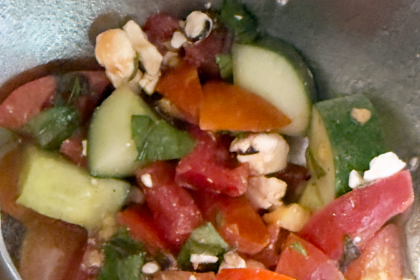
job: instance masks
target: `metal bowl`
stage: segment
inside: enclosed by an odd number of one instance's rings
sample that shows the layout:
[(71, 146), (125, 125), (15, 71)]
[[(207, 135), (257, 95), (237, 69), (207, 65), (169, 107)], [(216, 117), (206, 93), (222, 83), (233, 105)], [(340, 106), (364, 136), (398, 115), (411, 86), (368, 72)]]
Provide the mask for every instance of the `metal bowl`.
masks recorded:
[[(314, 74), (319, 96), (323, 99), (339, 95), (353, 94), (362, 92), (369, 96), (383, 118), (388, 141), (392, 149), (406, 162), (412, 162), (412, 174), (415, 182), (418, 205), (420, 173), (416, 168), (416, 159), (420, 151), (420, 2), (413, 0), (359, 0), (347, 1), (325, 0), (248, 0), (244, 1), (260, 19), (261, 29), (270, 34), (281, 38), (293, 44), (303, 55)], [(92, 42), (99, 31), (119, 25), (127, 16), (142, 24), (151, 12), (161, 11), (181, 16), (194, 9), (201, 9), (210, 1), (214, 7), (222, 1), (192, 0), (82, 0), (78, 1), (56, 0), (3, 0), (0, 6), (0, 101), (14, 88), (36, 77), (44, 75), (57, 67), (71, 69), (81, 67), (94, 67)], [(409, 264), (414, 276), (420, 279), (420, 217), (419, 210), (415, 204), (406, 227), (407, 247), (409, 255)], [(0, 256), (4, 257), (0, 265), (0, 279), (11, 280), (19, 279), (13, 272), (13, 266), (6, 263), (7, 257), (4, 247), (0, 246)], [(8, 227), (3, 226), (3, 231), (9, 231)]]

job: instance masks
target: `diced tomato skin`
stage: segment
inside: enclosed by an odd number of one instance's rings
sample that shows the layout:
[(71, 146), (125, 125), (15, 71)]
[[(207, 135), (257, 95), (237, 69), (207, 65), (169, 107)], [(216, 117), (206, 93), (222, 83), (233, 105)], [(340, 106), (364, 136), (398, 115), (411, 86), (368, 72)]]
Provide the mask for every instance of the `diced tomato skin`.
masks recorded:
[(57, 84), (53, 75), (49, 76), (46, 76), (25, 84), (14, 90), (5, 100), (0, 106), (0, 126), (5, 128), (16, 129), (22, 126), (30, 119), (39, 113), (50, 100), (55, 92)]
[(286, 238), (289, 233), (287, 230), (282, 229), (278, 226), (273, 224), (266, 226), (270, 236), (268, 245), (259, 252), (255, 254), (251, 255), (246, 255), (247, 259), (252, 259), (258, 261), (270, 270), (274, 270), (276, 268), (280, 254), (281, 248)]
[(232, 197), (225, 195), (201, 191), (193, 192), (194, 199), (201, 210), (205, 219), (211, 222), (222, 237), (231, 247), (236, 248), (239, 253), (255, 254), (261, 251), (269, 242), (270, 235), (266, 226), (250, 202), (244, 196), (236, 197)]
[(247, 164), (240, 164), (233, 158), (229, 152), (227, 142), (231, 142), (225, 137), (214, 137), (211, 133), (201, 131), (196, 129), (192, 134), (198, 141), (192, 152), (182, 159), (177, 165), (175, 179), (177, 183), (181, 186), (194, 189), (219, 193), (223, 193), (232, 196), (239, 196), (245, 193), (250, 170)]
[(198, 273), (194, 272), (182, 271), (175, 271), (168, 270), (164, 271), (160, 271), (155, 274), (153, 279), (156, 280), (189, 280), (193, 279), (200, 280), (214, 280), (216, 277), (214, 273), (215, 272)]
[(243, 268), (237, 268), (235, 269), (223, 269), (218, 272), (216, 276), (216, 280), (247, 280), (251, 279), (258, 280), (293, 280), (293, 278), (271, 271), (263, 269)]
[[(59, 220), (55, 220), (35, 213), (32, 221), (26, 221), (25, 225), (27, 230), (21, 253), (21, 260), (19, 272), (23, 280), (79, 280), (86, 276), (81, 265), (84, 249), (87, 244), (87, 231), (79, 226), (68, 224)], [(83, 277), (81, 278), (72, 278), (74, 277)]]
[(221, 79), (220, 72), (219, 68), (216, 62), (216, 54), (227, 53), (230, 51), (233, 40), (232, 34), (228, 32), (227, 28), (218, 28), (213, 30), (208, 37), (199, 42), (194, 44), (188, 45), (184, 47), (185, 53), (184, 59), (190, 63), (194, 64), (198, 67), (199, 75), (202, 80)]
[(372, 279), (368, 276), (376, 276), (382, 274), (386, 275), (388, 279), (403, 279), (404, 274), (403, 263), (404, 263), (401, 248), (404, 248), (399, 230), (395, 224), (389, 224), (376, 233), (376, 235), (365, 244), (361, 250), (361, 256), (349, 265), (346, 270), (345, 276), (347, 280)]
[(118, 220), (120, 224), (124, 224), (129, 231), (131, 236), (136, 240), (141, 241), (152, 255), (159, 252), (171, 252), (175, 249), (165, 240), (163, 232), (157, 227), (152, 215), (152, 214), (146, 205), (132, 205), (124, 210), (118, 214)]
[[(146, 168), (140, 169), (136, 172), (137, 183), (142, 186), (145, 194), (145, 200), (153, 215), (154, 220), (157, 226), (162, 230), (167, 241), (174, 247), (179, 249), (192, 231), (203, 223), (202, 215), (189, 192), (175, 183), (174, 179), (175, 173), (175, 163), (158, 161)], [(141, 176), (146, 174), (150, 175), (153, 186), (149, 188), (143, 184)]]
[(147, 35), (150, 42), (155, 45), (158, 49), (163, 55), (167, 52), (167, 48), (165, 47), (164, 42), (170, 40), (174, 32), (179, 29), (179, 20), (171, 16), (164, 13), (159, 13), (157, 14), (150, 15), (147, 19), (143, 29)]
[(76, 107), (80, 114), (82, 118), (82, 123), (89, 123), (92, 115), (95, 109), (104, 98), (105, 93), (109, 91), (112, 87), (112, 86), (109, 80), (106, 76), (104, 71), (80, 71), (79, 73), (86, 77), (88, 81), (89, 87), (89, 94), (80, 96), (76, 103)]
[(378, 180), (366, 187), (354, 190), (336, 199), (331, 203), (319, 211), (314, 214), (298, 234), (322, 250), (332, 259), (337, 260), (341, 258), (343, 254), (344, 243), (344, 237), (347, 233), (352, 240), (356, 237), (361, 238), (357, 246), (362, 246), (368, 240), (393, 216), (403, 212), (410, 207), (414, 200), (414, 196), (410, 171), (405, 170), (386, 178)]
[(61, 144), (59, 152), (66, 156), (68, 158), (72, 161), (78, 166), (80, 166), (86, 168), (88, 167), (88, 163), (86, 155), (84, 155), (84, 150), (83, 143), (84, 137), (83, 137), (79, 135), (75, 135), (70, 138), (67, 139)]
[(156, 91), (170, 100), (180, 110), (187, 121), (194, 124), (198, 124), (199, 120), (199, 112), (203, 94), (201, 84), (199, 79), (197, 67), (194, 65), (184, 62), (178, 66), (167, 71), (159, 81), (156, 87)]
[[(297, 279), (302, 280), (322, 279), (325, 280), (337, 280), (344, 279), (343, 274), (338, 270), (337, 262), (332, 260), (320, 250), (310, 243), (299, 237), (293, 233), (290, 233), (285, 244), (276, 268), (276, 272), (291, 276)], [(292, 248), (293, 245), (302, 246), (303, 252), (299, 252), (298, 249)]]
[(219, 130), (240, 131), (263, 132), (279, 129), (289, 124), (291, 120), (268, 101), (257, 95), (236, 85), (229, 84), (222, 81), (211, 81), (203, 84), (203, 97), (200, 112), (200, 128), (206, 130), (221, 131)]

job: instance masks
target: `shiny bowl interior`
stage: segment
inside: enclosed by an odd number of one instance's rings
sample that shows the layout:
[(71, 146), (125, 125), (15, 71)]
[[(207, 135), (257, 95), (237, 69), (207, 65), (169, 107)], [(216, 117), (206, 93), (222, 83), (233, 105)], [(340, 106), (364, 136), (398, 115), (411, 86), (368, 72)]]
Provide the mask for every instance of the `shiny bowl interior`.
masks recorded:
[[(290, 42), (301, 52), (313, 73), (320, 99), (341, 95), (364, 93), (370, 97), (383, 119), (388, 141), (392, 149), (406, 162), (411, 161), (417, 196), (419, 196), (420, 171), (416, 169), (416, 159), (420, 151), (420, 2), (413, 0), (361, 0), (347, 1), (325, 0), (263, 0), (257, 1), (245, 0), (259, 19), (261, 30)], [(190, 0), (90, 0), (72, 1), (62, 0), (48, 1), (3, 0), (0, 6), (0, 86), (0, 102), (13, 88), (57, 68), (70, 69), (98, 67), (94, 64), (92, 43), (96, 34), (105, 29), (118, 26), (127, 18), (131, 18), (142, 24), (150, 13), (158, 11), (184, 16), (193, 9), (201, 9), (210, 1), (214, 7), (222, 1)], [(407, 245), (411, 269), (416, 277), (420, 280), (420, 216), (415, 205), (406, 227)], [(0, 279), (11, 280), (17, 279), (10, 267), (3, 262), (0, 266)], [(4, 248), (0, 247), (1, 255), (5, 255)], [(7, 224), (2, 231), (9, 230)]]

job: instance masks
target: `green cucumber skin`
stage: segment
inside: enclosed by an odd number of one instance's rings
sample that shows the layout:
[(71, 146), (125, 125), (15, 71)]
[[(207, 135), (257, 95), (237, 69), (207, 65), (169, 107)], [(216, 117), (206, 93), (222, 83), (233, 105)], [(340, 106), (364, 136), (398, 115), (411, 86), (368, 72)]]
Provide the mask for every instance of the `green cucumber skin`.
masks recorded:
[[(337, 197), (351, 190), (348, 184), (350, 170), (363, 171), (369, 169), (369, 162), (375, 157), (390, 150), (386, 146), (385, 139), (380, 120), (373, 105), (368, 98), (360, 94), (332, 99), (320, 102), (314, 105), (324, 121), (332, 149), (335, 174), (335, 192)], [(363, 125), (354, 120), (351, 115), (352, 108), (365, 108), (372, 112), (371, 118)]]
[(120, 178), (130, 176), (134, 174), (134, 170), (144, 164), (142, 161), (137, 161), (138, 153), (135, 143), (132, 136), (131, 125), (131, 120), (133, 115), (145, 115), (154, 120), (157, 119), (155, 115), (144, 101), (127, 87), (122, 87), (117, 89), (95, 110), (90, 127), (88, 138), (88, 150), (89, 168), (91, 175), (98, 177), (113, 177)]
[(232, 49), (233, 67), (233, 75), (234, 83), (259, 95), (269, 101), (292, 120), (291, 124), (279, 130), (279, 133), (292, 136), (305, 136), (309, 127), (312, 104), (316, 98), (316, 91), (311, 72), (304, 62), (299, 53), (290, 45), (275, 37), (265, 36), (253, 43), (249, 44), (234, 44)]

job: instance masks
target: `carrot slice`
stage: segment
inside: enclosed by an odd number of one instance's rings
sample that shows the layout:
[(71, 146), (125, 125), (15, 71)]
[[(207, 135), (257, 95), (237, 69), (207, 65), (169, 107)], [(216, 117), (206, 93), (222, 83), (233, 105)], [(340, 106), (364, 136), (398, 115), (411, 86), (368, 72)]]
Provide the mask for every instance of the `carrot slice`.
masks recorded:
[(194, 124), (198, 124), (200, 106), (202, 98), (202, 89), (199, 78), (197, 67), (184, 61), (178, 66), (167, 71), (163, 77), (159, 81), (156, 88), (156, 91), (171, 101), (181, 112), (186, 120)]
[(229, 84), (221, 81), (213, 81), (206, 83), (203, 87), (203, 99), (200, 114), (200, 128), (204, 130), (220, 130), (243, 131), (259, 132), (266, 131), (275, 130), (290, 124), (291, 120), (273, 105), (261, 97), (238, 86)]

